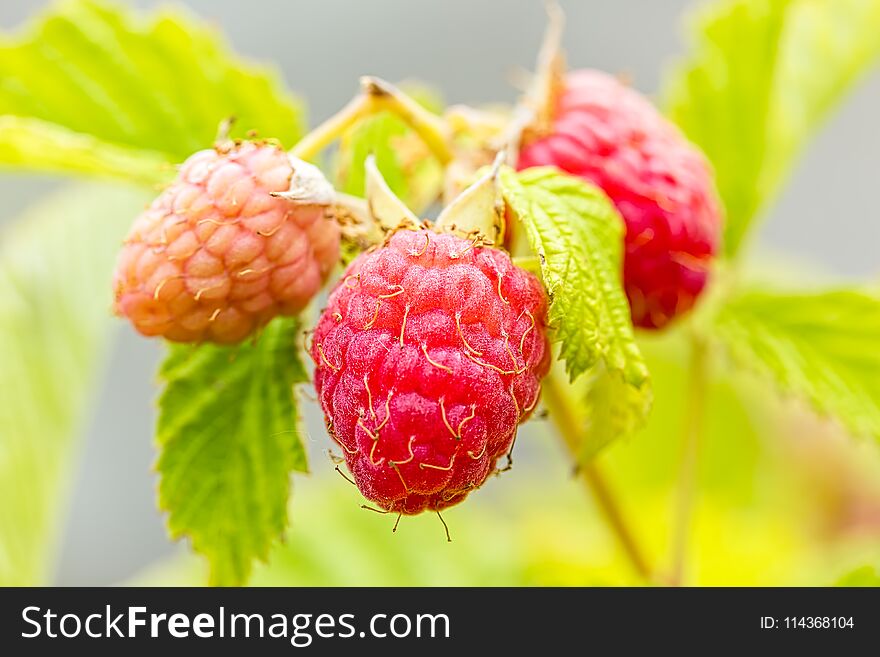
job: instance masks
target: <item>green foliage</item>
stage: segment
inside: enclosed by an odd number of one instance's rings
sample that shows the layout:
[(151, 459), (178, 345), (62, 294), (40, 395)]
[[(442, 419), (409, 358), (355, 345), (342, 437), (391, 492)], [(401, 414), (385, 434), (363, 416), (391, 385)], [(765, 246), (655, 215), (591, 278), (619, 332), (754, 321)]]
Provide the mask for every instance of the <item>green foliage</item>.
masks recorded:
[(641, 426), (650, 409), (652, 396), (648, 371), (634, 338), (629, 306), (621, 283), (623, 223), (610, 200), (597, 188), (551, 168), (536, 168), (517, 174), (506, 170), (502, 175), (503, 194), (522, 224), (533, 249), (539, 257), (544, 282), (551, 300), (549, 319), (560, 345), (559, 354), (572, 381), (587, 373), (571, 393), (583, 400), (584, 440), (582, 458), (587, 459), (618, 437), (629, 435)]
[(704, 150), (715, 167), (719, 189), (727, 210), (725, 245), (728, 255), (735, 255), (756, 215), (774, 194), (792, 166), (794, 158), (831, 109), (880, 54), (880, 5), (874, 0), (719, 0), (701, 9), (694, 24), (694, 46), (690, 55), (668, 77), (665, 88), (669, 111), (688, 136)]
[(166, 385), (160, 400), (157, 440), (161, 452), (157, 467), (160, 475), (159, 505), (169, 513), (169, 528), (173, 538), (189, 535), (194, 549), (209, 559), (212, 584), (241, 585), (248, 579), (254, 559), (266, 559), (272, 541), (281, 537), (286, 525), (291, 470), (306, 471), (306, 456), (298, 428), (298, 417), (293, 386), (308, 379), (297, 350), (298, 323), (291, 319), (278, 319), (269, 324), (256, 340), (229, 347), (205, 344), (200, 346), (173, 345), (159, 373)]
[[(561, 457), (542, 453), (546, 441), (520, 441), (528, 450), (516, 477), (493, 480), (502, 495), (477, 495), (447, 514), (456, 542), (447, 546), (434, 517), (405, 518), (397, 535), (389, 531), (392, 518), (364, 512), (342, 479), (305, 481), (310, 504), (298, 506), (297, 526), (287, 528), (291, 472), (307, 470), (293, 387), (307, 378), (297, 350), (298, 322), (286, 318), (271, 323), (257, 339), (234, 347), (173, 345), (160, 373), (165, 383), (158, 426), (160, 498), (173, 538), (187, 537), (209, 563), (212, 583), (293, 585), (362, 584), (632, 584), (626, 564)], [(238, 60), (212, 29), (189, 17), (165, 11), (147, 17), (94, 0), (61, 0), (26, 36), (0, 37), (0, 165), (107, 176), (152, 184), (172, 176), (171, 164), (212, 143), (218, 122), (235, 114), (237, 136), (253, 128), (290, 146), (300, 136), (303, 113), (271, 73)], [(109, 284), (114, 248), (145, 199), (128, 189), (76, 188), (39, 206), (0, 242), (0, 585), (47, 582), (76, 443), (111, 335)], [(584, 437), (579, 457), (586, 460), (623, 435), (641, 434), (606, 455), (613, 482), (632, 511), (653, 564), (667, 554), (688, 383), (680, 331), (635, 340), (620, 279), (623, 224), (606, 196), (590, 185), (548, 168), (503, 175), (504, 196), (525, 229), (551, 297), (551, 315), (563, 367), (572, 381), (562, 392), (574, 396)], [(722, 0), (704, 10), (694, 51), (669, 81), (670, 113), (713, 162), (728, 213), (726, 249), (736, 255), (754, 218), (775, 194), (809, 135), (880, 52), (880, 2), (867, 0)], [(871, 563), (870, 558), (829, 559), (835, 542), (846, 545), (846, 513), (878, 503), (867, 484), (828, 456), (852, 445), (785, 445), (785, 435), (802, 425), (787, 426), (731, 381), (729, 371), (716, 370), (707, 383), (691, 576), (705, 584), (799, 584), (834, 580), (816, 564), (842, 572), (841, 564)], [(710, 334), (739, 363), (841, 420), (852, 432), (880, 437), (880, 297), (865, 290), (798, 294), (747, 290), (702, 309)], [(441, 183), (440, 166), (403, 122), (387, 113), (364, 120), (343, 137), (338, 159), (342, 191), (363, 194), (363, 160), (372, 152), (392, 189), (418, 211), (435, 198)], [(839, 585), (878, 585), (877, 569), (867, 566), (843, 576)], [(820, 515), (833, 529), (821, 542), (805, 538)], [(189, 580), (200, 568), (188, 565), (174, 572), (174, 584)], [(647, 365), (657, 388), (658, 412), (647, 418), (653, 395)], [(535, 459), (542, 476), (522, 475)]]
[[(303, 120), (299, 103), (282, 88), (274, 73), (237, 59), (212, 28), (178, 12), (161, 12), (148, 17), (95, 0), (70, 0), (57, 3), (26, 35), (0, 38), (0, 163), (17, 167), (103, 175), (146, 183), (160, 182), (174, 173), (170, 165), (211, 144), (221, 119), (236, 116), (235, 136), (254, 129), (290, 145), (300, 137)], [(4, 399), (21, 401), (4, 405), (1, 426), (6, 440), (45, 450), (47, 463), (35, 474), (37, 452), (16, 448), (17, 459), (0, 460), (20, 474), (2, 478), (3, 486), (35, 483), (38, 493), (8, 495), (6, 499), (32, 500), (4, 513), (2, 526), (20, 526), (21, 539), (3, 547), (0, 568), (26, 581), (43, 577), (43, 552), (33, 544), (48, 532), (59, 488), (60, 456), (85, 407), (86, 391), (107, 335), (106, 319), (113, 252), (140, 205), (126, 204), (132, 193), (109, 191), (102, 207), (94, 199), (74, 197), (70, 218), (58, 217), (4, 247), (4, 263), (14, 258), (15, 268), (3, 268), (2, 289), (4, 347), (12, 351), (4, 363)], [(291, 383), (304, 377), (290, 341), (288, 356), (267, 364), (267, 357), (282, 348), (276, 344), (295, 329), (269, 328), (257, 345), (229, 351), (206, 349), (196, 357), (177, 347), (164, 371), (171, 384), (164, 397), (160, 438), (163, 444), (161, 501), (173, 511), (170, 526), (176, 535), (191, 530), (194, 544), (212, 557), (216, 582), (241, 582), (253, 556), (265, 555), (269, 539), (283, 530), (290, 469), (305, 467), (304, 454), (296, 437), (260, 434), (295, 425)], [(187, 479), (188, 450), (206, 435), (192, 429), (178, 392), (199, 381), (207, 385), (200, 397), (207, 411), (239, 424), (213, 441), (199, 459), (214, 459), (213, 477)], [(204, 378), (222, 372), (230, 379), (220, 384), (224, 408), (206, 401), (218, 388)], [(198, 514), (196, 493), (212, 496), (225, 507), (207, 506)], [(228, 510), (230, 520), (248, 520), (232, 533), (221, 517)], [(242, 460), (226, 462), (216, 450), (223, 446)], [(228, 396), (237, 384), (245, 402), (232, 403)], [(249, 389), (241, 377), (264, 370)], [(115, 222), (97, 226), (107, 210)], [(235, 484), (246, 486), (247, 494), (239, 496)], [(239, 443), (252, 433), (258, 436), (250, 443)], [(223, 358), (236, 357), (224, 371)], [(52, 546), (51, 536), (38, 544)]]
[(74, 132), (54, 124), (35, 119), (7, 115), (0, 117), (0, 163), (21, 168), (37, 168), (49, 171), (66, 172), (75, 171), (82, 174), (106, 176), (148, 184), (159, 184), (167, 178), (171, 170), (165, 158), (160, 154), (147, 150), (137, 150), (112, 144), (88, 134)]
[(371, 153), (375, 156), (377, 165), (390, 188), (402, 199), (406, 199), (408, 188), (406, 176), (397, 148), (403, 136), (411, 132), (401, 120), (392, 114), (386, 112), (363, 120), (343, 135), (340, 144), (338, 175), (340, 191), (362, 197), (365, 193), (365, 173), (364, 162)]
[[(534, 476), (525, 463), (515, 466), (517, 477), (492, 479), (491, 486), (496, 494), (479, 491), (465, 503), (442, 512), (452, 535), (452, 543), (445, 541), (444, 529), (435, 514), (402, 517), (396, 532), (392, 533), (395, 515), (383, 516), (360, 508), (358, 493), (332, 470), (323, 468), (297, 485), (297, 498), (309, 499), (307, 504), (295, 503), (295, 520), (283, 541), (274, 547), (266, 564), (258, 564), (249, 583), (254, 586), (497, 586), (547, 585), (622, 585), (636, 583), (625, 561), (616, 554), (613, 538), (607, 535), (590, 507), (589, 499), (564, 475), (568, 464), (540, 461), (556, 478)], [(203, 565), (187, 555), (161, 563), (136, 578), (134, 585), (199, 585), (204, 579)]]
[(743, 292), (731, 299), (720, 311), (714, 321), (714, 334), (726, 347), (735, 361), (770, 378), (785, 392), (805, 397), (821, 412), (833, 414), (852, 432), (880, 439), (880, 354), (876, 348), (880, 332), (880, 297), (867, 291), (845, 290), (811, 293), (777, 293), (756, 290)]
[(582, 442), (579, 456), (582, 462), (591, 459), (604, 448), (618, 439), (630, 437), (643, 427), (653, 405), (653, 389), (647, 381), (641, 387), (630, 384), (617, 372), (609, 371), (603, 362), (599, 362), (580, 379), (572, 383), (572, 393), (582, 401), (579, 409), (582, 414)]
[(781, 37), (788, 0), (724, 0), (704, 7), (695, 23), (693, 51), (667, 82), (669, 113), (691, 140), (701, 147), (714, 166), (718, 187), (727, 212), (724, 246), (731, 254), (736, 252), (748, 226), (765, 196), (761, 171), (765, 159), (767, 146), (767, 126), (779, 41)]
[(836, 582), (835, 586), (842, 587), (880, 587), (880, 572), (873, 566), (868, 565), (858, 568), (848, 573), (842, 577)]
[(772, 156), (766, 163), (766, 183), (771, 192), (777, 188), (810, 137), (855, 83), (877, 64), (880, 53), (880, 4), (875, 0), (796, 0), (787, 13), (784, 37), (780, 43), (776, 77), (768, 125), (768, 143)]
[(47, 584), (61, 527), (70, 474), (76, 462), (76, 436), (82, 428), (109, 347), (113, 324), (109, 314), (114, 247), (123, 237), (127, 224), (146, 200), (141, 193), (125, 188), (91, 185), (66, 188), (38, 204), (2, 234), (0, 245), (0, 450), (0, 585), (30, 585)]
[(303, 120), (300, 104), (283, 89), (274, 72), (238, 60), (212, 28), (179, 12), (164, 11), (148, 17), (96, 0), (62, 0), (23, 36), (0, 38), (0, 118), (0, 154), (0, 163), (31, 168), (128, 177), (148, 184), (169, 177), (173, 171), (166, 163), (176, 163), (213, 142), (220, 121), (233, 115), (237, 135), (253, 129), (291, 146), (301, 135)]
[[(635, 440), (623, 441), (601, 457), (630, 499), (638, 500), (652, 497), (676, 486), (681, 462), (681, 437), (685, 434), (691, 386), (690, 334), (684, 331), (640, 332), (639, 345), (651, 373), (654, 401), (652, 411)], [(705, 393), (705, 422), (701, 438), (699, 485), (701, 496), (709, 495), (722, 505), (738, 508), (758, 503), (762, 491), (759, 486), (772, 477), (762, 470), (762, 432), (773, 430), (753, 416), (766, 402), (767, 396), (752, 398), (743, 393), (731, 368), (710, 367), (712, 375), (708, 377)]]
[(648, 381), (648, 373), (634, 338), (628, 303), (622, 288), (621, 275), (623, 223), (613, 205), (601, 190), (553, 168), (534, 168), (518, 174), (508, 170), (502, 173), (503, 194), (511, 208), (522, 223), (529, 241), (540, 260), (543, 277), (551, 302), (549, 320), (556, 329), (567, 371), (572, 380), (602, 360), (612, 371), (619, 371), (627, 383), (639, 388)]

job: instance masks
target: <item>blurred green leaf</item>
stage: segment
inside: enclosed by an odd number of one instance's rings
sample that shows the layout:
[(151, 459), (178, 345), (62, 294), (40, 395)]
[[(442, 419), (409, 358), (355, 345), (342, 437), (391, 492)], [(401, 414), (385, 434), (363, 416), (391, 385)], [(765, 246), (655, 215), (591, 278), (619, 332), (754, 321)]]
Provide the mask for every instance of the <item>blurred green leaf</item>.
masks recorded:
[(842, 577), (836, 582), (835, 586), (842, 587), (880, 587), (880, 572), (873, 566), (868, 565), (856, 569), (848, 573)]
[(395, 142), (411, 132), (403, 122), (392, 114), (386, 112), (364, 119), (343, 135), (340, 144), (338, 174), (341, 192), (363, 197), (365, 193), (365, 174), (364, 163), (368, 155), (374, 154), (377, 165), (390, 188), (402, 199), (406, 199), (408, 191), (408, 183)]
[[(420, 138), (402, 119), (388, 112), (384, 112), (361, 121), (343, 135), (340, 141), (336, 165), (337, 185), (342, 192), (363, 197), (365, 188), (365, 175), (364, 164), (368, 155), (374, 154), (378, 168), (393, 192), (418, 214), (437, 198), (441, 190), (443, 179), (443, 169)], [(416, 83), (402, 84), (401, 89), (430, 111), (438, 112), (442, 111), (443, 102), (436, 92)]]
[(274, 71), (252, 65), (236, 57), (213, 28), (177, 10), (166, 10), (146, 17), (126, 8), (96, 0), (61, 0), (22, 36), (0, 36), (0, 115), (27, 118), (25, 123), (7, 118), (0, 122), (0, 163), (24, 167), (108, 175), (150, 182), (169, 177), (173, 171), (167, 164), (181, 161), (193, 152), (211, 145), (222, 119), (236, 116), (235, 134), (242, 135), (252, 129), (291, 146), (300, 136), (303, 128), (302, 106), (283, 88)]
[(735, 256), (753, 220), (777, 190), (791, 168), (794, 158), (833, 106), (880, 55), (880, 4), (874, 0), (719, 0), (700, 8), (693, 25), (694, 43), (691, 54), (666, 77), (666, 98), (671, 116), (706, 153), (715, 167), (719, 189), (727, 210), (725, 245), (727, 253)]
[(166, 159), (162, 154), (116, 146), (87, 134), (73, 132), (62, 127), (36, 119), (8, 116), (0, 116), (0, 160), (3, 164), (21, 168), (32, 168), (37, 162), (40, 169), (61, 172), (75, 171), (79, 173), (121, 178), (147, 184), (161, 184), (172, 170)]
[(574, 382), (576, 398), (583, 400), (580, 407), (584, 415), (583, 436), (580, 458), (586, 460), (592, 458), (605, 447), (616, 440), (632, 436), (644, 426), (653, 404), (653, 393), (647, 382), (641, 388), (626, 382), (619, 372), (609, 371), (603, 362), (595, 366), (580, 379)]
[[(570, 476), (570, 465), (559, 452), (549, 459), (549, 439), (534, 454), (542, 463), (529, 477), (521, 460), (507, 486), (500, 479), (443, 514), (454, 541), (446, 543), (442, 526), (433, 514), (403, 517), (396, 533), (391, 532), (395, 516), (383, 516), (361, 509), (358, 493), (334, 473), (305, 478), (297, 485), (297, 495), (309, 503), (295, 505), (296, 520), (283, 541), (274, 547), (266, 564), (257, 564), (250, 585), (259, 586), (622, 586), (638, 584), (615, 542), (578, 482)], [(828, 569), (838, 572), (853, 559), (828, 550), (827, 545), (808, 540), (802, 525), (811, 512), (808, 506), (789, 508), (763, 498), (748, 506), (739, 500), (723, 503), (710, 493), (702, 495), (694, 531), (694, 582), (717, 586), (822, 584), (829, 581)], [(668, 548), (669, 513), (674, 501), (667, 489), (654, 492), (618, 487), (654, 563), (662, 564)], [(204, 564), (185, 554), (152, 567), (128, 584), (154, 586), (200, 585), (204, 580)], [(641, 450), (642, 441), (632, 441), (632, 451)], [(760, 474), (772, 476), (780, 471), (762, 469)], [(650, 459), (650, 449), (639, 458)]]
[(130, 220), (147, 200), (141, 192), (119, 187), (85, 185), (67, 188), (40, 202), (2, 233), (0, 245), (0, 446), (0, 585), (24, 585), (47, 584), (59, 537), (69, 478), (76, 462), (75, 437), (84, 422), (112, 335), (110, 280), (116, 245), (121, 241)]
[(768, 121), (769, 157), (765, 169), (766, 184), (771, 194), (776, 190), (792, 166), (794, 160), (826, 117), (860, 78), (877, 65), (880, 49), (880, 3), (875, 0), (795, 0), (786, 17), (784, 37), (780, 43), (776, 76)]
[[(651, 413), (644, 426), (638, 431), (637, 440), (623, 441), (602, 457), (621, 486), (637, 499), (677, 485), (681, 458), (681, 442), (685, 429), (691, 371), (689, 360), (691, 344), (689, 332), (673, 330), (661, 332), (642, 332), (638, 335), (639, 345), (651, 373), (652, 387), (655, 397)], [(709, 380), (705, 394), (705, 426), (701, 437), (700, 474), (700, 494), (711, 496), (729, 506), (742, 506), (754, 502), (759, 494), (758, 485), (764, 481), (759, 475), (758, 469), (764, 457), (761, 432), (766, 426), (752, 415), (765, 404), (767, 396), (763, 391), (753, 398), (746, 399), (744, 393), (753, 391), (754, 385), (744, 391), (732, 381), (730, 368), (712, 367), (713, 376)]]
[(159, 374), (167, 385), (160, 399), (157, 439), (161, 451), (157, 467), (160, 475), (159, 506), (169, 512), (169, 529), (173, 539), (189, 535), (194, 549), (209, 559), (212, 583), (220, 585), (241, 585), (248, 579), (254, 559), (266, 559), (272, 542), (281, 537), (286, 525), (291, 470), (307, 470), (305, 450), (300, 438), (293, 386), (308, 379), (297, 350), (297, 323), (290, 319), (275, 319), (255, 340), (234, 346), (198, 345), (172, 345)]
[(767, 125), (778, 52), (789, 0), (719, 0), (701, 7), (694, 18), (692, 31), (694, 42), (691, 54), (667, 77), (665, 94), (670, 114), (690, 139), (702, 148), (714, 166), (718, 188), (726, 208), (725, 247), (731, 255), (736, 252), (749, 224), (764, 199), (762, 170), (767, 148)]
[(877, 337), (880, 333), (880, 297), (859, 290), (841, 290), (813, 293), (775, 293), (756, 290), (741, 292), (726, 304), (715, 319), (715, 334), (738, 363), (770, 378), (785, 392), (806, 398), (818, 411), (836, 416), (850, 431), (858, 435), (870, 435), (880, 441), (880, 355), (877, 348)]
[(584, 458), (590, 457), (614, 439), (630, 433), (641, 425), (651, 406), (651, 389), (647, 367), (635, 341), (628, 302), (622, 288), (621, 273), (623, 223), (610, 201), (600, 190), (580, 180), (550, 168), (534, 168), (518, 174), (508, 171), (502, 173), (503, 193), (509, 205), (522, 223), (533, 249), (539, 257), (543, 278), (550, 300), (549, 320), (560, 343), (559, 355), (571, 380), (590, 372), (578, 388), (590, 438), (583, 444)]
[[(553, 480), (522, 477), (508, 486), (506, 495), (496, 496), (482, 490), (460, 505), (443, 512), (453, 540), (447, 544), (444, 528), (434, 513), (402, 517), (396, 533), (391, 531), (396, 516), (384, 516), (362, 509), (358, 492), (331, 471), (298, 481), (297, 495), (310, 501), (295, 506), (296, 519), (283, 541), (274, 547), (266, 564), (257, 564), (250, 584), (256, 586), (474, 586), (575, 585), (623, 585), (635, 582), (625, 561), (616, 554), (613, 538), (604, 534), (580, 488), (563, 478)], [(203, 566), (186, 554), (139, 574), (133, 585), (199, 585), (203, 579)]]

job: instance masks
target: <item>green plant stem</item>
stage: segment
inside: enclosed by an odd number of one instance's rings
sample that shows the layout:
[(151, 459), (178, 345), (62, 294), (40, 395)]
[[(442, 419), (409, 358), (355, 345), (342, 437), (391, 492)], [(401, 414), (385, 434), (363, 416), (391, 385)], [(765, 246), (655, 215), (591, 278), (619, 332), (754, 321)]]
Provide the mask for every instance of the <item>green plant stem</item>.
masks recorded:
[(674, 513), (674, 531), (672, 539), (672, 560), (668, 582), (673, 586), (681, 586), (684, 582), (686, 564), (693, 523), (694, 508), (698, 491), (698, 467), (701, 448), (708, 377), (707, 346), (703, 338), (694, 333), (691, 338), (691, 345), (687, 401), (684, 433)]
[[(616, 538), (633, 569), (639, 577), (647, 581), (652, 579), (651, 570), (618, 501), (613, 491), (594, 460), (578, 468), (578, 473), (594, 498), (607, 525)], [(569, 393), (567, 384), (561, 371), (554, 370), (546, 377), (543, 388), (544, 401), (567, 449), (575, 460), (579, 458), (582, 435), (580, 418)]]
[(449, 163), (453, 157), (445, 124), (442, 118), (430, 112), (388, 82), (372, 77), (366, 76), (360, 80), (362, 91), (340, 111), (310, 132), (290, 150), (290, 154), (304, 160), (310, 160), (359, 121), (367, 117), (386, 111), (398, 116), (418, 134), (442, 165)]

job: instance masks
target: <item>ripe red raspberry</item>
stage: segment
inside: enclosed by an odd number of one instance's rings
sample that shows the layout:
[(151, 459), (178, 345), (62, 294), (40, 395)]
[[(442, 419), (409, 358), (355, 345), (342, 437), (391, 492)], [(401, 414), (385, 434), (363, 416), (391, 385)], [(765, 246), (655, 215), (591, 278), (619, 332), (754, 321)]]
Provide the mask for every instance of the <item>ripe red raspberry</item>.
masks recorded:
[(314, 203), (303, 204), (270, 195), (274, 192), (285, 192), (303, 184), (326, 185), (326, 194), (333, 191), (312, 165), (291, 159), (282, 149), (269, 143), (247, 142), (196, 152), (182, 166), (176, 180), (136, 219), (118, 259), (114, 280), (116, 314), (129, 318), (140, 333), (183, 342), (211, 341), (225, 344), (239, 341), (278, 315), (295, 315), (310, 301), (339, 257), (339, 230), (335, 222), (325, 217), (326, 199), (317, 192)]
[(361, 254), (349, 267), (344, 278), (334, 290), (315, 330), (311, 352), (316, 365), (315, 382), (329, 431), (342, 448), (348, 467), (363, 495), (389, 511), (411, 514), (448, 507), (461, 501), (493, 472), (497, 460), (509, 451), (518, 426), (535, 407), (550, 355), (546, 334), (546, 296), (541, 284), (533, 275), (513, 265), (507, 254), (451, 235), (424, 230), (400, 230), (382, 248)]
[(551, 134), (527, 143), (520, 153), (519, 169), (549, 164), (590, 181), (603, 189), (616, 205), (626, 224), (624, 283), (635, 325), (648, 328), (659, 328), (692, 307), (707, 281), (709, 263), (720, 241), (721, 215), (711, 170), (701, 153), (643, 96), (608, 74), (592, 70), (579, 70), (566, 75)]

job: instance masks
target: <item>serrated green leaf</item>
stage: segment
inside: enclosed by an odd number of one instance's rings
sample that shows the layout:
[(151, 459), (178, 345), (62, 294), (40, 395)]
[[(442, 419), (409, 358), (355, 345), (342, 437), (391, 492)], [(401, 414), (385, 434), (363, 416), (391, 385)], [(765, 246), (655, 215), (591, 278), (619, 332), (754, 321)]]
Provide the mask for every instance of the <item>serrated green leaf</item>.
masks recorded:
[(274, 71), (254, 66), (236, 57), (213, 29), (178, 10), (167, 10), (147, 16), (97, 0), (61, 0), (22, 36), (0, 36), (0, 114), (28, 119), (24, 124), (8, 120), (0, 124), (0, 163), (33, 168), (119, 176), (128, 174), (138, 181), (162, 179), (173, 173), (166, 163), (176, 163), (213, 142), (220, 121), (231, 116), (237, 117), (233, 134), (242, 135), (251, 129), (291, 146), (302, 133), (303, 119), (299, 103), (283, 89)]
[(700, 9), (693, 24), (694, 44), (691, 54), (666, 77), (665, 92), (669, 112), (687, 135), (705, 151), (715, 168), (718, 187), (727, 209), (725, 247), (727, 254), (735, 256), (755, 217), (777, 191), (792, 166), (795, 157), (834, 105), (880, 55), (880, 4), (873, 0), (719, 0)]
[(737, 362), (770, 378), (785, 392), (806, 398), (818, 411), (834, 416), (853, 433), (880, 438), (880, 353), (877, 349), (877, 338), (880, 334), (880, 296), (865, 291), (841, 290), (813, 293), (775, 293), (754, 290), (743, 292), (729, 301), (715, 317), (714, 333)]
[(114, 326), (110, 316), (111, 292), (109, 283), (116, 246), (123, 237), (129, 221), (147, 200), (140, 190), (94, 185), (67, 187), (31, 208), (20, 220), (3, 231), (0, 247), (0, 466), (0, 585), (35, 585), (48, 583), (62, 525), (61, 521), (75, 459), (76, 438), (88, 413), (93, 388), (104, 363)]
[(298, 428), (298, 418), (293, 386), (308, 379), (297, 350), (297, 321), (279, 318), (269, 324), (256, 340), (234, 346), (198, 345), (173, 345), (159, 372), (166, 385), (160, 399), (157, 440), (161, 453), (158, 462), (160, 507), (169, 513), (168, 524), (172, 538), (189, 537), (195, 550), (208, 558), (212, 583), (222, 585), (245, 584), (255, 559), (265, 559), (273, 542), (281, 537), (286, 525), (291, 470), (306, 471), (306, 456)]
[(542, 276), (550, 298), (549, 322), (555, 329), (555, 339), (560, 343), (559, 356), (571, 381), (586, 373), (587, 378), (573, 389), (584, 401), (585, 440), (583, 446), (583, 457), (588, 458), (618, 437), (629, 434), (641, 425), (651, 406), (651, 393), (648, 370), (635, 340), (628, 301), (622, 287), (622, 264), (623, 222), (610, 200), (600, 189), (552, 168), (533, 168), (518, 174), (503, 169), (501, 176), (504, 197), (519, 220), (541, 264)]
[(549, 319), (555, 327), (568, 374), (573, 379), (603, 360), (608, 368), (622, 373), (626, 383), (639, 387), (647, 381), (648, 374), (634, 337), (628, 302), (622, 288), (621, 274), (622, 266), (623, 222), (608, 197), (598, 188), (553, 168), (533, 168), (515, 175), (509, 168), (501, 173), (504, 197), (522, 223), (533, 249), (539, 257), (544, 280), (551, 301)]

